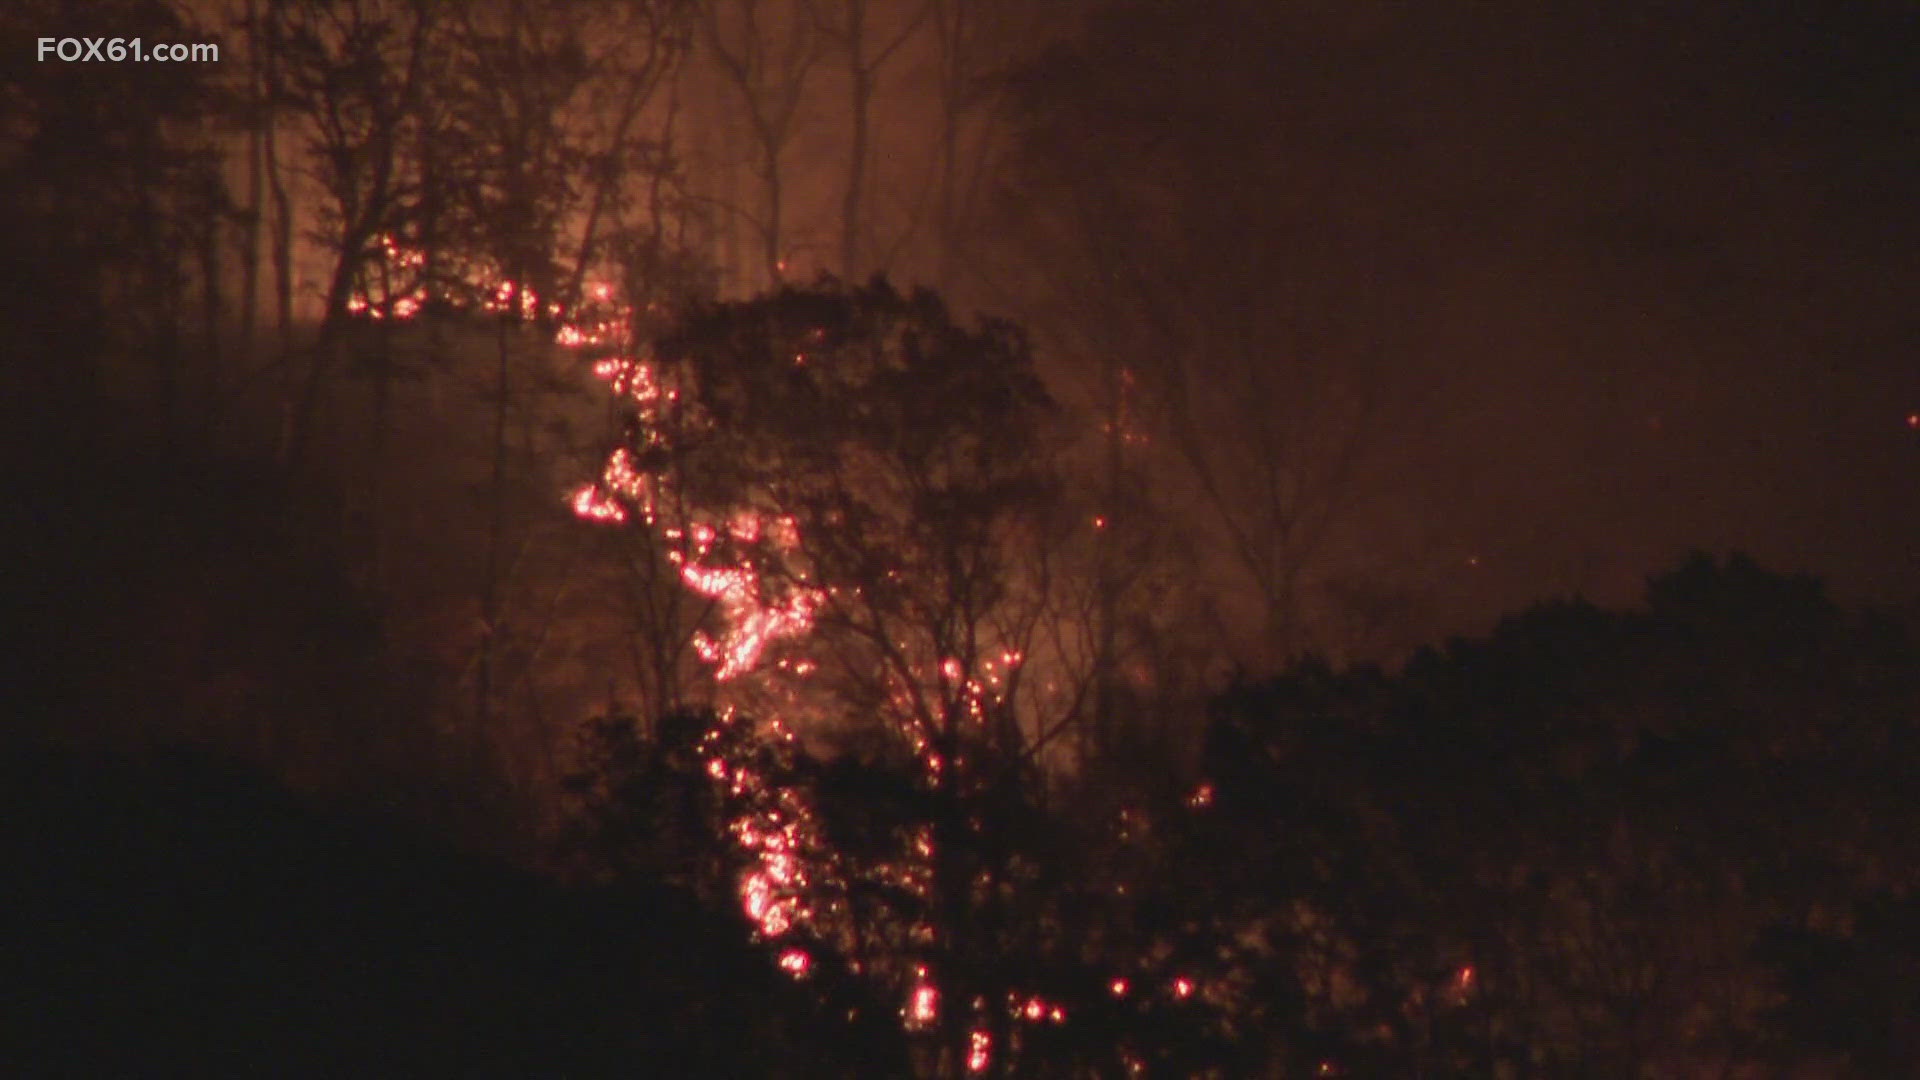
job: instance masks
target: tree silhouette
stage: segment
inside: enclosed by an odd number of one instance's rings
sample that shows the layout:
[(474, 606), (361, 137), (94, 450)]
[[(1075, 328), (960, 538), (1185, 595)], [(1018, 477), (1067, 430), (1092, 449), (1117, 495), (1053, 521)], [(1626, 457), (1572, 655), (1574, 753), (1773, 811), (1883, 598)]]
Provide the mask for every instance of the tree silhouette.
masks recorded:
[[(1212, 728), (1204, 767), (1217, 797), (1190, 840), (1202, 914), (1243, 945), (1237, 973), (1274, 1059), (1371, 1072), (1483, 1075), (1539, 1069), (1563, 1075), (1671, 1075), (1678, 1072), (1818, 1067), (1844, 1048), (1803, 1034), (1846, 993), (1867, 992), (1911, 959), (1896, 917), (1912, 885), (1909, 826), (1919, 806), (1892, 778), (1911, 753), (1917, 665), (1913, 645), (1883, 618), (1841, 610), (1812, 580), (1765, 573), (1746, 560), (1697, 557), (1651, 583), (1645, 609), (1613, 614), (1576, 601), (1543, 606), (1504, 622), (1490, 637), (1423, 653), (1400, 676), (1308, 666), (1226, 698)], [(1910, 1038), (1891, 1020), (1844, 1051), (1872, 1072)], [(1849, 952), (1869, 939), (1887, 946), (1885, 966)], [(1780, 1007), (1801, 1026), (1782, 1031), (1773, 1018)]]

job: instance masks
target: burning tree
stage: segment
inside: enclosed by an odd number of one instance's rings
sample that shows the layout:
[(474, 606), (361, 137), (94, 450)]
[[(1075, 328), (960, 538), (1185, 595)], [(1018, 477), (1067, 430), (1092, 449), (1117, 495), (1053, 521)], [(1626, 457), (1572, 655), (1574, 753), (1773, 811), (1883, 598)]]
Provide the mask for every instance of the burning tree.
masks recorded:
[[(686, 587), (713, 602), (697, 648), (710, 665), (721, 705), (708, 772), (748, 802), (730, 832), (759, 858), (740, 878), (741, 898), (763, 936), (801, 942), (781, 962), (797, 975), (836, 965), (896, 988), (905, 1025), (925, 1034), (927, 1072), (994, 1071), (1066, 1015), (1055, 989), (1074, 978), (1045, 970), (1033, 920), (1012, 913), (1042, 862), (1029, 848), (1040, 835), (1041, 761), (1079, 715), (1077, 687), (1050, 659), (1043, 632), (1058, 594), (1055, 569), (1070, 530), (1055, 492), (1053, 411), (1018, 328), (997, 321), (958, 326), (932, 293), (902, 295), (879, 281), (860, 289), (834, 283), (695, 310), (647, 356), (606, 357), (596, 368), (632, 405), (625, 434), (598, 481), (575, 492), (574, 510), (591, 521), (641, 521), (662, 540)], [(862, 792), (832, 813), (759, 775), (727, 752), (751, 716), (771, 741), (862, 748), (844, 755), (815, 793)]]

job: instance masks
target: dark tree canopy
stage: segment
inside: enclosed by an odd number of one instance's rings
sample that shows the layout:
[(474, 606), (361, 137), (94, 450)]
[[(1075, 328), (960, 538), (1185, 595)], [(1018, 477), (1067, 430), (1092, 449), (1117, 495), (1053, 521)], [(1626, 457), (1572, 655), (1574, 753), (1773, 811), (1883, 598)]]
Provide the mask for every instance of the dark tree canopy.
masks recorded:
[[(1421, 1069), (1433, 1074), (1671, 1075), (1704, 1069), (1847, 1068), (1874, 1075), (1913, 1045), (1904, 994), (1883, 995), (1888, 977), (1920, 960), (1898, 926), (1911, 909), (1919, 809), (1905, 776), (1915, 746), (1920, 654), (1894, 621), (1837, 607), (1813, 580), (1698, 556), (1650, 583), (1646, 608), (1612, 613), (1575, 600), (1545, 605), (1503, 622), (1489, 637), (1423, 653), (1399, 675), (1309, 667), (1226, 696), (1211, 727), (1204, 768), (1215, 790), (1214, 808), (1193, 835), (1201, 908), (1232, 936), (1259, 931), (1241, 972), (1279, 1053), (1303, 1065), (1320, 1055), (1363, 1074)], [(1846, 1021), (1847, 1041), (1820, 1032), (1845, 991), (1873, 998), (1872, 1021)], [(1869, 938), (1885, 951), (1869, 962), (1859, 952)]]

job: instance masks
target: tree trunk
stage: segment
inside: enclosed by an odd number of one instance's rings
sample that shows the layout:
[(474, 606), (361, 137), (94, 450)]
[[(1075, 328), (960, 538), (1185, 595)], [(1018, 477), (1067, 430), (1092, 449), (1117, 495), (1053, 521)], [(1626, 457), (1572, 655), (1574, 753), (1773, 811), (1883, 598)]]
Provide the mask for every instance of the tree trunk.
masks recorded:
[(959, 131), (963, 110), (967, 0), (954, 0), (950, 22), (945, 9), (938, 14), (941, 51), (941, 119), (938, 190), (938, 283), (943, 290), (951, 290), (957, 259), (957, 178)]
[(243, 364), (251, 364), (257, 329), (259, 268), (265, 191), (265, 132), (274, 104), (268, 98), (263, 68), (266, 40), (260, 26), (257, 0), (247, 0), (245, 13), (250, 39), (248, 43), (248, 91), (250, 107), (257, 110), (250, 118), (247, 139), (247, 203), (244, 220), (245, 226), (240, 252), (242, 268), (239, 350)]
[(205, 221), (201, 222), (200, 273), (202, 288), (202, 362), (204, 383), (200, 389), (200, 401), (196, 403), (199, 422), (204, 429), (213, 423), (218, 394), (222, 356), (220, 325), (222, 303), (220, 249), (222, 237), (221, 225), (225, 210), (219, 173), (210, 171), (206, 179)]
[(327, 295), (320, 330), (289, 411), (283, 463), (288, 475), (296, 476), (302, 468), (318, 419), (321, 392), (329, 372), (344, 351), (347, 307), (360, 260), (361, 241), (350, 233), (344, 236)]
[(865, 0), (849, 0), (846, 46), (849, 58), (851, 125), (848, 171), (842, 206), (841, 263), (843, 279), (852, 283), (859, 272), (859, 231), (869, 134), (869, 109), (872, 92), (873, 72), (865, 63), (864, 46)]
[[(274, 206), (274, 217), (272, 243), (275, 274), (277, 326), (282, 354), (291, 354), (293, 346), (293, 277), (292, 258), (293, 214), (277, 154), (277, 119), (271, 110), (265, 119), (262, 144), (262, 163)], [(277, 103), (280, 93), (278, 63), (280, 0), (267, 0), (267, 36), (264, 60), (266, 90), (270, 103)]]
[(764, 138), (764, 179), (767, 196), (767, 210), (763, 235), (763, 253), (770, 285), (777, 286), (785, 276), (781, 251), (782, 215), (783, 196), (778, 143)]
[[(510, 354), (510, 345), (507, 318), (504, 314), (496, 330), (497, 360), (496, 402), (492, 439), (492, 456), (487, 544), (480, 600), (482, 637), (478, 660), (475, 697), (475, 720), (482, 738), (486, 737), (491, 722), (497, 655), (496, 642), (500, 610), (499, 574), (505, 538), (505, 486)], [(517, 294), (511, 301), (518, 303)]]

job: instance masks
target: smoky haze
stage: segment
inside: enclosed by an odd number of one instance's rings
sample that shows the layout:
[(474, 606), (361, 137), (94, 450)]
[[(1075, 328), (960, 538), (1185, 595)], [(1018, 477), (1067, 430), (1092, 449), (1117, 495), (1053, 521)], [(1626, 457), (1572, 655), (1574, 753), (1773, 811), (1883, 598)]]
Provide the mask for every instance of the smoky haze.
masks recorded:
[(1092, 90), (1077, 99), (1036, 75), (1033, 95), (1057, 102), (1055, 140), (1028, 146), (1035, 159), (1064, 144), (1084, 151), (1081, 183), (1184, 189), (1169, 214), (1114, 219), (1115, 251), (1169, 244), (1188, 250), (1185, 275), (1212, 253), (1216, 269), (1247, 265), (1265, 278), (1236, 310), (1273, 306), (1332, 335), (1297, 334), (1329, 364), (1376, 372), (1393, 406), (1372, 418), (1365, 467), (1333, 549), (1409, 584), (1444, 622), (1483, 617), (1533, 595), (1580, 592), (1615, 601), (1635, 594), (1644, 576), (1686, 546), (1749, 549), (1770, 563), (1823, 573), (1854, 595), (1910, 595), (1916, 579), (1913, 428), (1916, 263), (1914, 13), (1902, 4), (1812, 12), (1794, 5), (1391, 5), (1136, 5), (1091, 21), (1076, 52)]
[[(1330, 426), (1289, 461), (1296, 474), (1339, 473), (1311, 559), (1298, 551), (1302, 647), (1388, 652), (1554, 592), (1622, 601), (1683, 549), (1748, 549), (1769, 564), (1820, 573), (1853, 596), (1908, 596), (1920, 580), (1912, 481), (1919, 436), (1905, 420), (1915, 410), (1916, 156), (1915, 15), (1900, 2), (1815, 10), (1792, 4), (1264, 4), (773, 3), (707, 5), (644, 118), (680, 162), (681, 227), (732, 296), (826, 272), (940, 286), (958, 309), (1010, 314), (1036, 334), (1060, 395), (1097, 414), (1103, 363), (1152, 369), (1156, 360), (1094, 331), (1137, 318), (1142, 283), (1167, 277), (1232, 304), (1207, 321), (1264, 323), (1255, 346), (1184, 343), (1190, 371), (1265, 365), (1272, 426)], [(1248, 586), (1212, 509), (1161, 429), (1142, 455), (1161, 494), (1182, 506), (1240, 652), (1258, 654), (1259, 617), (1232, 599)], [(1405, 621), (1391, 642), (1352, 640), (1340, 595), (1360, 579)], [(1319, 406), (1329, 378), (1369, 384), (1367, 419)], [(1220, 440), (1250, 439), (1255, 414), (1206, 421)], [(300, 303), (318, 298), (327, 259), (311, 253)], [(1345, 436), (1361, 444), (1350, 468), (1325, 464)], [(209, 27), (238, 12), (199, 4)]]

